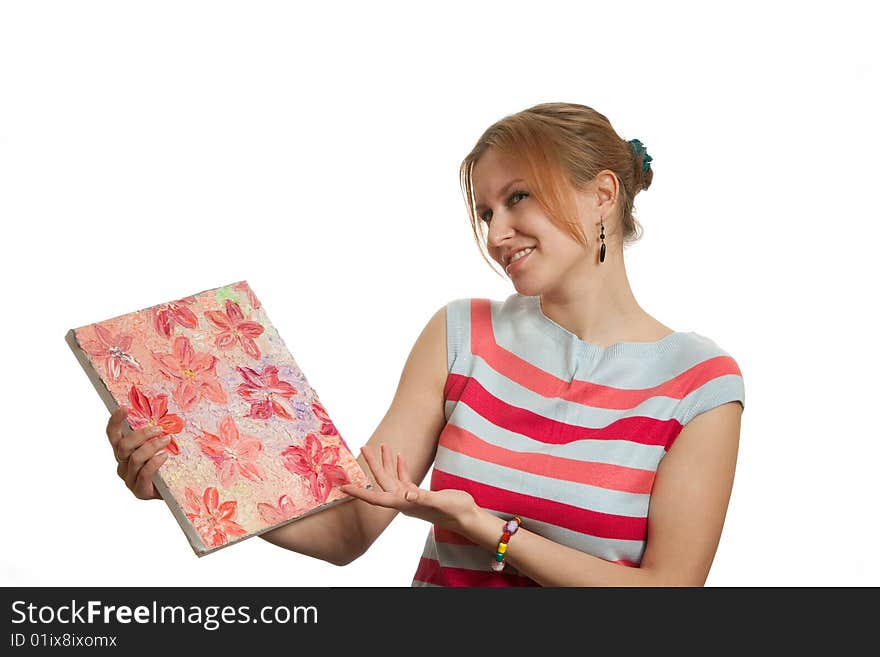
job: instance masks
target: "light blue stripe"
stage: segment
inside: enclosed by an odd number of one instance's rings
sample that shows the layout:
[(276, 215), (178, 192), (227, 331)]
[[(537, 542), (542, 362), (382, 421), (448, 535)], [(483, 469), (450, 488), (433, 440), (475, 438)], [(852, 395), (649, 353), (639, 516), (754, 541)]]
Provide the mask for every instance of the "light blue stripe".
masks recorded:
[(646, 543), (644, 541), (598, 537), (578, 532), (551, 524), (527, 518), (523, 516), (524, 528), (528, 522), (528, 529), (550, 540), (579, 550), (606, 560), (613, 561), (624, 559), (640, 564)]
[(598, 384), (621, 388), (640, 389), (653, 387), (671, 379), (706, 359), (721, 355), (729, 355), (712, 340), (695, 332), (677, 332), (659, 341), (649, 343), (625, 342), (606, 348), (600, 357), (591, 357), (589, 345), (539, 313), (537, 297), (525, 297), (514, 293), (503, 302), (495, 300), (491, 302), (493, 331), (498, 345), (526, 361), (561, 379), (571, 381), (573, 370), (578, 369), (578, 379), (586, 378)]
[(643, 518), (647, 516), (650, 495), (615, 490), (538, 475), (474, 458), (439, 446), (434, 467), (444, 472), (489, 486), (500, 488), (511, 492), (550, 500), (586, 510), (616, 515)]
[(736, 374), (730, 374), (714, 378), (686, 396), (683, 400), (682, 406), (683, 410), (680, 421), (683, 426), (697, 415), (725, 403), (733, 401), (740, 401), (744, 408), (745, 393), (743, 380), (741, 376)]
[(470, 350), (470, 299), (462, 298), (453, 300), (446, 305), (447, 351), (448, 370), (452, 370), (455, 363), (460, 360), (462, 367), (466, 367)]
[(562, 419), (569, 423), (591, 428), (603, 428), (622, 418), (635, 415), (653, 418), (659, 420), (667, 420), (675, 417), (675, 410), (681, 406), (681, 400), (666, 396), (656, 395), (649, 397), (636, 406), (626, 409), (606, 408), (588, 405), (587, 399), (579, 402), (557, 397), (546, 397), (498, 373), (486, 361), (479, 357), (473, 357), (467, 366), (468, 370), (455, 373), (474, 378), (492, 395), (509, 405), (530, 410), (544, 417)]

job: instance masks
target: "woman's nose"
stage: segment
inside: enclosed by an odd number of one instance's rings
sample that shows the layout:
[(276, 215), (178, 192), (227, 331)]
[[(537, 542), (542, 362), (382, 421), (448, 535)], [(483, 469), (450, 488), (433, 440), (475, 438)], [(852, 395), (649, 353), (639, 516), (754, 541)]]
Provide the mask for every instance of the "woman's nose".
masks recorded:
[(510, 222), (500, 216), (493, 216), (489, 226), (487, 237), (487, 243), (492, 246), (498, 247), (506, 240), (514, 234), (514, 230)]

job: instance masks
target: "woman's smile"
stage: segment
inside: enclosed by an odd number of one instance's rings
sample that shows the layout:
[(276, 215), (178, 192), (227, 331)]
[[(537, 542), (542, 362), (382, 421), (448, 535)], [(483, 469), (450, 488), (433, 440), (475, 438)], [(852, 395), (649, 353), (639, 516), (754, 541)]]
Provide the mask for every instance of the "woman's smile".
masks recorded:
[(509, 264), (504, 270), (509, 274), (516, 268), (520, 268), (523, 262), (529, 258), (533, 254), (537, 247), (535, 247), (525, 255), (518, 258)]

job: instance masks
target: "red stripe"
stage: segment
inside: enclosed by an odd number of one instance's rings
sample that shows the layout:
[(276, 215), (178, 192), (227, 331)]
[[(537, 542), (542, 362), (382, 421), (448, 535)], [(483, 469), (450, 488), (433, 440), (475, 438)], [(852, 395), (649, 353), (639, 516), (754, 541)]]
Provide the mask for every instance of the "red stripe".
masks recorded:
[(639, 389), (617, 388), (576, 379), (570, 382), (548, 373), (500, 346), (495, 339), (491, 315), (491, 299), (472, 299), (470, 316), (471, 352), (484, 360), (499, 374), (540, 395), (551, 398), (555, 397), (599, 408), (626, 410), (637, 406), (651, 397), (660, 396), (680, 399), (707, 382), (717, 377), (729, 374), (742, 375), (738, 365), (730, 356), (723, 355), (705, 360), (669, 380), (648, 388)]
[(447, 567), (441, 566), (438, 561), (422, 557), (414, 579), (443, 586), (464, 587), (499, 587), (522, 586), (540, 586), (537, 582), (525, 576), (503, 571), (499, 573), (489, 570), (490, 554), (487, 558), (487, 567), (486, 571)]
[(417, 570), (414, 576), (414, 580), (435, 584), (442, 585), (442, 576), (439, 561), (421, 556)]
[(455, 489), (464, 490), (470, 493), (478, 506), (525, 517), (593, 536), (606, 538), (642, 541), (646, 540), (647, 518), (603, 513), (504, 489), (487, 485), (439, 470), (435, 466), (432, 471), (430, 490)]
[(533, 452), (519, 452), (503, 448), (484, 441), (470, 431), (448, 423), (440, 435), (440, 444), (449, 450), (484, 461), (530, 473), (562, 480), (586, 484), (613, 490), (643, 494), (650, 494), (655, 476), (654, 471), (610, 464), (578, 460)]
[(448, 376), (446, 387), (446, 399), (450, 401), (463, 402), (494, 425), (526, 436), (540, 442), (550, 444), (567, 444), (575, 441), (588, 439), (599, 440), (623, 440), (648, 445), (667, 446), (683, 428), (676, 419), (661, 420), (644, 416), (625, 417), (599, 428), (570, 424), (540, 415), (530, 410), (509, 404), (489, 393), (476, 378), (453, 373)]

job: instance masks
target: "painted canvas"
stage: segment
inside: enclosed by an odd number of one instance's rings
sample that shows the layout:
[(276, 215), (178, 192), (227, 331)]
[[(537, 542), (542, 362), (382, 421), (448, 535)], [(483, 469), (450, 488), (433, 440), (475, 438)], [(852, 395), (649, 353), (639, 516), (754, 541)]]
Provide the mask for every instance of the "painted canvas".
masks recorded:
[(70, 330), (65, 338), (111, 413), (121, 405), (129, 406), (128, 423), (132, 429), (156, 424), (172, 439), (165, 448), (170, 454), (154, 477), (154, 483), (180, 524), (198, 557), (353, 498), (337, 489), (343, 482), (369, 486), (369, 481), (267, 315), (246, 280)]

